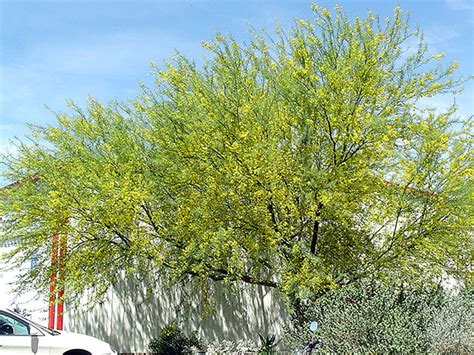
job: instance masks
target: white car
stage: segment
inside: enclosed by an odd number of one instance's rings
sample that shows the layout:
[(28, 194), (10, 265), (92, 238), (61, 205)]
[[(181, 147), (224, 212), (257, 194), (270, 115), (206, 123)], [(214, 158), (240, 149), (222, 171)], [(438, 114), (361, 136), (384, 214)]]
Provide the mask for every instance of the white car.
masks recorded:
[(116, 354), (110, 345), (98, 339), (85, 335), (60, 331), (52, 330), (37, 324), (21, 316), (14, 312), (4, 308), (0, 308), (0, 355), (29, 355), (33, 354), (42, 355), (77, 355)]

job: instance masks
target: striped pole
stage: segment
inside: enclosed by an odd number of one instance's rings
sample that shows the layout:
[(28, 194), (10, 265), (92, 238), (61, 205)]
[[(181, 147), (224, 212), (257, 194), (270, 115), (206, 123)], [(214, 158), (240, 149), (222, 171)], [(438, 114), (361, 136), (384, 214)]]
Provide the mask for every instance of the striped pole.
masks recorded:
[(55, 329), (56, 311), (56, 301), (57, 297), (56, 288), (57, 275), (56, 266), (58, 258), (58, 252), (59, 236), (55, 233), (52, 238), (52, 248), (51, 267), (52, 273), (50, 277), (50, 286), (49, 301), (48, 324), (49, 329)]
[(65, 257), (66, 257), (67, 241), (67, 235), (62, 233), (59, 248), (59, 270), (58, 277), (60, 281), (60, 288), (58, 294), (57, 310), (56, 329), (59, 330), (63, 330), (64, 303), (64, 286), (63, 282)]

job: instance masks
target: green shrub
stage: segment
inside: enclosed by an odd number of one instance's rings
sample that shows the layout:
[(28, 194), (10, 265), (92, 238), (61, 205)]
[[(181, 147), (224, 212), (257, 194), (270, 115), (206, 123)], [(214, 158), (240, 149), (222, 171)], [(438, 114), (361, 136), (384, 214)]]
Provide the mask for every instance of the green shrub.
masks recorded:
[(192, 347), (201, 348), (201, 343), (197, 337), (196, 333), (191, 334), (189, 337), (183, 333), (176, 322), (171, 322), (159, 331), (158, 336), (149, 343), (148, 348), (150, 351), (158, 355), (180, 355), (191, 351)]
[(209, 343), (206, 350), (206, 354), (210, 355), (233, 354), (235, 353), (240, 354), (258, 353), (259, 348), (255, 342), (251, 340), (241, 340), (236, 342), (227, 340), (220, 341), (216, 341)]
[(276, 347), (278, 346), (279, 340), (277, 341), (276, 339), (276, 335), (269, 335), (265, 336), (259, 333), (258, 334), (260, 341), (260, 346), (258, 350), (258, 353), (262, 355), (272, 354), (276, 353)]
[[(433, 289), (411, 288), (398, 285), (385, 285), (381, 283), (364, 281), (338, 289), (319, 298), (316, 303), (312, 304), (301, 302), (295, 305), (292, 317), (292, 327), (287, 329), (285, 337), (286, 343), (291, 347), (301, 349), (313, 335), (323, 343), (317, 351), (326, 352), (372, 352), (379, 353), (394, 352), (401, 353), (426, 352), (430, 350), (432, 339), (429, 332), (429, 328), (436, 316), (444, 308), (449, 296), (440, 288)], [(320, 326), (314, 335), (310, 333), (309, 324), (311, 320), (317, 320)]]
[(463, 291), (459, 296), (452, 297), (445, 304), (442, 309), (438, 312), (428, 330), (428, 335), (430, 339), (430, 353), (468, 354), (474, 354), (474, 289)]

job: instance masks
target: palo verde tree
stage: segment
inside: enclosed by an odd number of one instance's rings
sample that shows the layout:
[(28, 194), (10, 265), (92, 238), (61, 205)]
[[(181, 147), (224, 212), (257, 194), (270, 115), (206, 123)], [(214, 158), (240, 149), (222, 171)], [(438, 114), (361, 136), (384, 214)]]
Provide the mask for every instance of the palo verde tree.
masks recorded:
[(214, 40), (203, 44), (210, 53), (202, 66), (178, 54), (156, 70), (156, 86), (143, 88), (142, 94), (134, 100), (105, 105), (91, 99), (85, 109), (71, 103), (71, 114), (57, 114), (57, 124), (32, 130), (32, 141), (18, 146), (18, 153), (5, 159), (4, 176), (20, 185), (2, 190), (3, 237), (16, 240), (18, 261), (37, 253), (39, 266), (23, 281), (47, 282), (52, 267), (49, 260), (52, 233), (68, 234), (68, 247), (63, 280), (71, 292), (92, 288), (100, 292), (116, 281), (118, 270), (141, 275), (166, 275), (175, 282), (190, 274), (195, 280), (236, 281), (273, 287), (292, 298), (317, 296), (327, 290), (366, 277), (426, 281), (449, 275), (464, 283), (472, 279), (472, 130), (456, 114), (455, 104), (446, 113), (423, 107), (419, 100), (460, 90), (463, 81), (455, 76), (457, 63), (444, 67), (440, 63), (441, 54), (430, 55), (419, 30), (412, 30), (399, 7), (395, 9), (392, 18), (381, 20), (369, 12), (365, 18), (349, 19), (340, 7), (332, 13), (313, 4), (314, 19), (297, 21), (289, 32), (277, 29), (274, 36), (255, 32), (247, 45), (219, 34)]

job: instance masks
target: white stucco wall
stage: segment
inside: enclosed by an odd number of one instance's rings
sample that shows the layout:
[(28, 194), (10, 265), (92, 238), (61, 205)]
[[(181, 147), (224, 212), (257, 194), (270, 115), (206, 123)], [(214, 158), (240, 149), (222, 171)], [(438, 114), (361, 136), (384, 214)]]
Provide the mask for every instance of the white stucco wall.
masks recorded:
[(11, 268), (8, 264), (2, 257), (11, 250), (11, 247), (0, 247), (0, 306), (12, 309), (17, 307), (24, 312), (23, 314), (38, 323), (46, 326), (48, 322), (47, 317), (48, 306), (47, 293), (43, 295), (33, 290), (16, 295), (15, 291), (15, 283), (18, 276), (29, 271), (31, 265), (28, 263), (24, 264), (21, 268)]
[(153, 289), (141, 282), (129, 280), (121, 283), (108, 293), (106, 300), (90, 309), (66, 309), (65, 318), (65, 329), (92, 335), (109, 342), (121, 352), (145, 352), (149, 342), (165, 324), (175, 320), (179, 322), (185, 332), (197, 330), (201, 338), (208, 342), (218, 340), (240, 340), (251, 339), (258, 343), (258, 333), (265, 335), (280, 335), (287, 320), (286, 310), (275, 291), (268, 288), (246, 285), (242, 285), (234, 291), (224, 293), (221, 286), (214, 287), (215, 305), (208, 315), (202, 301), (202, 292), (194, 291), (189, 287), (176, 287), (169, 289), (162, 284), (157, 284)]

